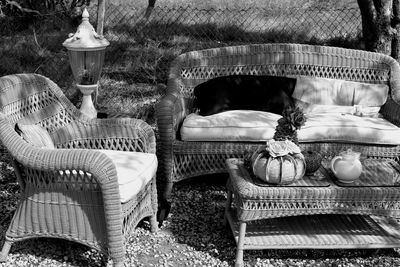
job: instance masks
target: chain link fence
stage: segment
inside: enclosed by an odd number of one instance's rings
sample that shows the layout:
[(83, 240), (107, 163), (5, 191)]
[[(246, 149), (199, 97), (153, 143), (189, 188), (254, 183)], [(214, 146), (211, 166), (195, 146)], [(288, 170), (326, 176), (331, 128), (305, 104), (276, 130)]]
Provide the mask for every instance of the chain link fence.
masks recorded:
[[(156, 6), (147, 17), (146, 6), (124, 5), (114, 5), (110, 2), (106, 7), (104, 34), (111, 44), (107, 49), (105, 64), (103, 75), (112, 79), (123, 80), (130, 83), (165, 84), (170, 62), (178, 55), (186, 51), (239, 44), (275, 42), (289, 42), (327, 45), (361, 49), (362, 42), (360, 13), (358, 8), (325, 9), (321, 8), (272, 8), (268, 7), (204, 8), (189, 6)], [(57, 13), (41, 16), (39, 20), (24, 23), (16, 17), (3, 19), (0, 28), (1, 39), (0, 46), (0, 75), (21, 72), (33, 72), (40, 73), (52, 79), (62, 87), (69, 86), (72, 82), (72, 75), (70, 70), (66, 50), (61, 45), (70, 32), (75, 32), (78, 23), (71, 21), (67, 14)], [(89, 6), (90, 21), (95, 25), (97, 6)]]

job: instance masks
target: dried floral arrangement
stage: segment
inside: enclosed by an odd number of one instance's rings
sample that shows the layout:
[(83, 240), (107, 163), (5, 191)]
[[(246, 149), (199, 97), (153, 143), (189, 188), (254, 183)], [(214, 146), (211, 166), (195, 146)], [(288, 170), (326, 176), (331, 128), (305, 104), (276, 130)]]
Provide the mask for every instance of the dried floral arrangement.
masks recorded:
[(287, 140), (291, 141), (297, 145), (298, 145), (298, 141), (297, 132), (306, 122), (306, 118), (301, 108), (299, 107), (291, 107), (284, 110), (282, 116), (278, 121), (278, 125), (276, 127), (276, 131), (273, 137), (274, 140), (279, 141), (283, 141)]
[(303, 111), (300, 107), (296, 106), (297, 107), (290, 107), (285, 109), (282, 114), (282, 118), (278, 119), (278, 124), (275, 129), (275, 133), (272, 140), (269, 140), (266, 145), (259, 147), (256, 151), (252, 151), (246, 154), (244, 158), (244, 164), (247, 169), (251, 172), (252, 166), (251, 159), (254, 154), (266, 151), (270, 156), (274, 157), (276, 150), (282, 151), (286, 154), (293, 154), (300, 153), (300, 149), (298, 146), (298, 142), (297, 131), (304, 125), (306, 121), (306, 117)]

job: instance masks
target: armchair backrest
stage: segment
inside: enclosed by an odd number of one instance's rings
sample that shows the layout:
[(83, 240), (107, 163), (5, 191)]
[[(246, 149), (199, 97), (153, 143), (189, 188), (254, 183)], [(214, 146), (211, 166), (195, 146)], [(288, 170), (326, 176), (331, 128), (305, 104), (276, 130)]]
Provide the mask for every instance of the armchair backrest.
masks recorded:
[(52, 132), (70, 123), (74, 117), (79, 116), (80, 112), (75, 107), (65, 96), (59, 87), (49, 79), (43, 76), (36, 74), (16, 74), (5, 76), (0, 78), (0, 112), (9, 122), (12, 126), (19, 122), (30, 124), (38, 124), (45, 128), (50, 132)]
[(194, 101), (193, 90), (195, 86), (210, 79), (221, 76), (242, 74), (251, 75), (268, 75), (289, 77), (304, 76), (311, 76), (369, 83), (378, 83), (390, 85), (391, 95), (394, 100), (400, 103), (400, 70), (398, 62), (388, 55), (364, 51), (333, 47), (296, 44), (257, 44), (209, 49), (184, 53), (175, 59), (171, 66), (168, 84), (168, 92), (186, 99), (187, 106)]

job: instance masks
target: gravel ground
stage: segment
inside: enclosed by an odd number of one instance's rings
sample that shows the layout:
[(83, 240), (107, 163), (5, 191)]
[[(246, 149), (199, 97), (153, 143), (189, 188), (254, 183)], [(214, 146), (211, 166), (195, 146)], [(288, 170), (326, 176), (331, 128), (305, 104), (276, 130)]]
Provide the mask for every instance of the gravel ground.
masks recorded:
[[(222, 225), (226, 193), (224, 187), (225, 177), (212, 176), (192, 181), (183, 181), (174, 187), (173, 196), (173, 204), (170, 215), (157, 233), (153, 234), (149, 231), (150, 227), (148, 221), (142, 221), (128, 240), (126, 266), (233, 266), (235, 257), (235, 244), (230, 231)], [(379, 250), (279, 250), (245, 251), (244, 256), (245, 266), (400, 266), (400, 255), (397, 250), (389, 249)], [(52, 239), (38, 239), (18, 242), (13, 245), (7, 263), (0, 266), (98, 266), (110, 265), (110, 261), (106, 263), (99, 253), (82, 245), (67, 241)], [(1, 171), (0, 182), (0, 245), (4, 243), (4, 233), (15, 208), (15, 201), (18, 194), (18, 186), (12, 177), (12, 170), (6, 163), (0, 162)]]

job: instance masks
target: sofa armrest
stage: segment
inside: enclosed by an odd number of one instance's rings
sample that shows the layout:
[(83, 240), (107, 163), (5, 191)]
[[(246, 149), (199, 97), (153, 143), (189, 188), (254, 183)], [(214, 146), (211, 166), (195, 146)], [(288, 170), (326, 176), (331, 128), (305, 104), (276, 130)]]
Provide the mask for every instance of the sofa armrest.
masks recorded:
[(165, 141), (170, 142), (176, 140), (179, 136), (179, 128), (185, 118), (189, 113), (186, 101), (183, 97), (177, 96), (173, 94), (166, 94), (156, 105), (156, 116), (157, 124), (159, 131), (161, 142)]
[(189, 112), (185, 99), (179, 95), (170, 93), (167, 93), (156, 105), (156, 115), (159, 137), (158, 139), (160, 146), (157, 147), (157, 156), (159, 160), (159, 165), (157, 177), (157, 183), (158, 191), (161, 195), (160, 203), (166, 203), (172, 189), (173, 171), (173, 144), (179, 137), (179, 128), (185, 118)]
[(384, 117), (386, 119), (397, 126), (400, 127), (400, 104), (393, 100), (394, 99), (389, 98), (385, 104), (381, 107), (380, 112)]

